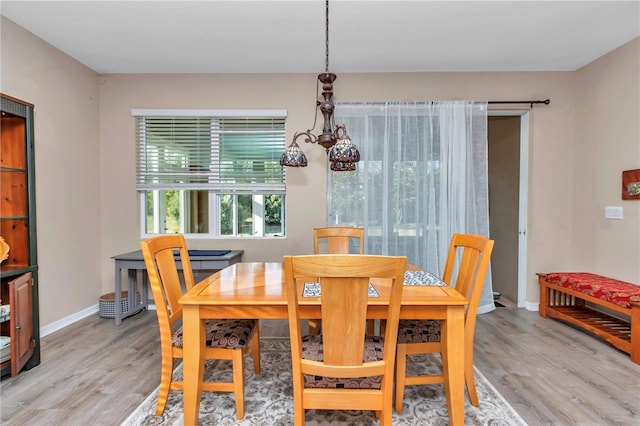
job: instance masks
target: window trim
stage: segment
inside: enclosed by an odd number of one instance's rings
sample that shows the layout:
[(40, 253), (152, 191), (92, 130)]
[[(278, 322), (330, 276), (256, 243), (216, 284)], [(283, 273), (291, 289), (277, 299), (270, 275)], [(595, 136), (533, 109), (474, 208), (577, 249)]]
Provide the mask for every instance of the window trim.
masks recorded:
[(222, 117), (244, 117), (248, 116), (253, 117), (273, 117), (278, 116), (287, 117), (287, 110), (228, 110), (206, 109), (131, 109), (131, 116), (167, 116), (184, 117), (201, 116), (205, 117), (209, 116)]

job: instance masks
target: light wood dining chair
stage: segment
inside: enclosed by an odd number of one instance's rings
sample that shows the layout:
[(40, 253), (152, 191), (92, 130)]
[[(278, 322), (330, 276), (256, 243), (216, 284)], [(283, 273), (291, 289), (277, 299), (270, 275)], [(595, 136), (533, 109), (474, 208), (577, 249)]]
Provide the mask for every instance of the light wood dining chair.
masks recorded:
[[(451, 240), (443, 275), (442, 281), (452, 286), (469, 300), (465, 315), (464, 331), (465, 369), (465, 382), (471, 403), (475, 406), (480, 406), (475, 385), (473, 365), (473, 350), (476, 316), (480, 298), (493, 247), (494, 241), (484, 236), (465, 234), (454, 234)], [(406, 376), (407, 355), (429, 353), (442, 353), (443, 348), (440, 343), (441, 332), (440, 320), (400, 320), (399, 325), (396, 362), (395, 387), (395, 408), (397, 412), (402, 412), (404, 391), (406, 385), (412, 385), (444, 383), (444, 375), (431, 375)], [(454, 269), (458, 272), (453, 279)]]
[[(314, 254), (322, 254), (321, 249), (321, 242), (326, 241), (326, 254), (349, 254), (352, 240), (355, 240), (358, 244), (358, 250), (357, 254), (364, 254), (364, 228), (344, 227), (324, 227), (322, 228), (314, 228)], [(321, 326), (321, 321), (314, 319), (309, 319), (309, 326), (310, 334), (318, 334)], [(374, 319), (367, 321), (367, 330), (368, 334), (374, 334)]]
[[(157, 312), (161, 344), (161, 379), (155, 416), (160, 416), (164, 412), (169, 390), (183, 390), (183, 382), (173, 380), (174, 359), (183, 358), (183, 345), (182, 326), (175, 323), (181, 322), (183, 310), (178, 301), (183, 294), (177, 262), (181, 261), (184, 280), (184, 290), (187, 291), (194, 286), (193, 274), (186, 244), (182, 234), (153, 237), (140, 243), (144, 258)], [(205, 359), (219, 359), (232, 361), (233, 378), (231, 382), (205, 382), (202, 389), (206, 391), (234, 392), (237, 419), (242, 419), (244, 415), (244, 354), (251, 353), (256, 374), (260, 372), (259, 331), (258, 321), (251, 319), (234, 320), (230, 319), (206, 319), (206, 344)]]
[[(294, 406), (294, 425), (304, 425), (306, 409), (373, 410), (380, 419), (380, 425), (391, 425), (394, 360), (397, 341), (397, 333), (406, 261), (406, 257), (399, 257), (368, 255), (325, 255), (285, 256), (283, 264), (287, 295), (292, 361)], [(387, 315), (386, 336), (365, 336), (365, 329), (370, 281), (373, 277), (391, 279), (392, 283)], [(323, 330), (321, 335), (302, 336), (300, 322), (300, 305), (307, 277), (317, 277), (319, 285)]]

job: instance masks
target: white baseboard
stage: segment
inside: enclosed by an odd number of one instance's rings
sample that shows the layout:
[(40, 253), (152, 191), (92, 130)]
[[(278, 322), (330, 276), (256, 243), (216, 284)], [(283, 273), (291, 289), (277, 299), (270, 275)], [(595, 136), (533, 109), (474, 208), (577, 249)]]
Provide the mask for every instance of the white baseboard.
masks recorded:
[(40, 337), (42, 338), (78, 321), (91, 315), (99, 312), (99, 308), (98, 303), (83, 310), (59, 320), (40, 328)]
[(539, 311), (539, 303), (534, 303), (525, 301), (525, 308), (530, 311)]
[[(99, 305), (97, 304), (90, 307), (57, 321), (46, 326), (40, 328), (40, 336), (41, 338), (53, 333), (82, 319), (99, 312)], [(156, 310), (155, 304), (149, 304), (147, 308), (149, 310)]]

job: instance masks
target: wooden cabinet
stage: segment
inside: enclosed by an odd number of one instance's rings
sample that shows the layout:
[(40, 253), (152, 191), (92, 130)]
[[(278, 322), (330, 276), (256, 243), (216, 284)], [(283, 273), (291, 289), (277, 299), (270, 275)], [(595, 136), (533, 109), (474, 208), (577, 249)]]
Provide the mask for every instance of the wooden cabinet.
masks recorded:
[(4, 283), (2, 300), (8, 297), (10, 309), (7, 321), (2, 324), (2, 334), (11, 338), (10, 354), (11, 358), (6, 362), (10, 368), (11, 376), (15, 376), (25, 365), (29, 361), (33, 354), (35, 346), (35, 340), (33, 336), (33, 302), (32, 293), (33, 279), (31, 273), (26, 273)]
[(32, 368), (40, 363), (38, 305), (38, 277), (35, 208), (35, 185), (33, 111), (33, 105), (5, 95), (0, 94), (0, 231), (0, 235), (9, 246), (8, 256), (0, 265), (0, 296), (2, 305), (8, 305), (9, 314), (0, 316), (0, 331), (3, 336), (10, 338), (10, 352), (11, 358), (0, 365), (3, 376), (7, 374), (16, 375), (20, 370)]

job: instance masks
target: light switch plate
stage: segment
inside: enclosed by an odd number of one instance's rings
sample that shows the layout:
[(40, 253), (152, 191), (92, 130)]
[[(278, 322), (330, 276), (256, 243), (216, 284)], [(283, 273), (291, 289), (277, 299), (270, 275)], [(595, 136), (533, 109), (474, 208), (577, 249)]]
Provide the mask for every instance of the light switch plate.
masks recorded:
[(623, 208), (618, 206), (607, 206), (609, 207), (605, 207), (605, 218), (610, 219), (623, 219), (624, 215), (623, 214)]

